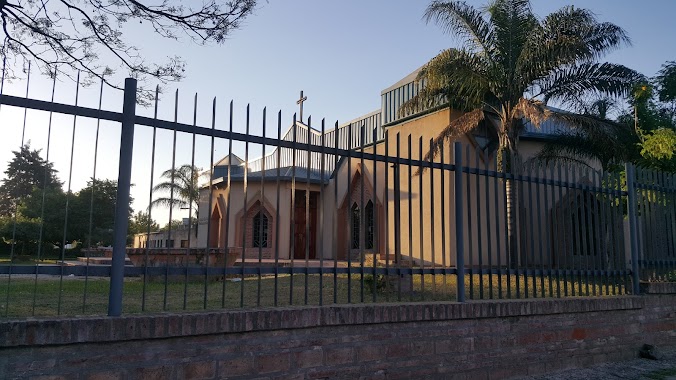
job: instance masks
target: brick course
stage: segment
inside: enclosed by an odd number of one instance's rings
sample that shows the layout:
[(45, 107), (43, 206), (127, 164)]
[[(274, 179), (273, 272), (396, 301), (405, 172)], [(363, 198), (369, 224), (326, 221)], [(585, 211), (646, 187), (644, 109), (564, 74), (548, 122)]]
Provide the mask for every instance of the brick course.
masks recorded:
[(420, 378), (499, 379), (540, 373), (634, 357), (642, 343), (676, 347), (676, 294), (655, 295), (565, 299), (482, 301), (463, 304), (449, 303), (350, 305), (259, 310), (129, 316), (118, 318), (102, 317), (12, 320), (0, 322), (0, 378), (145, 379), (287, 378), (292, 379), (358, 378), (377, 379)]

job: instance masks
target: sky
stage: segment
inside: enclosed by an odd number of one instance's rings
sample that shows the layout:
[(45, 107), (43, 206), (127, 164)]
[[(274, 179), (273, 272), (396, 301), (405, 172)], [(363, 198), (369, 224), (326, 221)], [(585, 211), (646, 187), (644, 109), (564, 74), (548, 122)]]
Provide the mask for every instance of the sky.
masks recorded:
[[(445, 48), (459, 46), (459, 40), (443, 33), (437, 25), (424, 23), (422, 16), (428, 2), (421, 0), (268, 0), (261, 0), (256, 11), (222, 45), (196, 46), (185, 39), (178, 42), (163, 40), (143, 25), (131, 25), (124, 30), (129, 41), (137, 46), (147, 59), (160, 61), (170, 55), (181, 55), (187, 62), (186, 78), (182, 82), (167, 84), (158, 107), (159, 118), (173, 121), (175, 92), (178, 88), (178, 121), (193, 124), (193, 103), (197, 93), (197, 125), (228, 129), (228, 102), (234, 101), (234, 131), (244, 132), (246, 127), (246, 105), (250, 107), (250, 132), (261, 136), (263, 107), (267, 107), (267, 136), (276, 136), (276, 112), (282, 112), (282, 131), (290, 125), (301, 89), (308, 98), (304, 105), (304, 116), (312, 115), (313, 126), (318, 129), (320, 120), (325, 119), (328, 128), (336, 122), (343, 123), (380, 108), (380, 92), (419, 67)], [(633, 43), (606, 56), (605, 61), (623, 64), (652, 77), (666, 61), (676, 60), (676, 23), (672, 20), (676, 10), (676, 0), (532, 0), (534, 13), (541, 17), (566, 5), (587, 8), (593, 11), (601, 21), (609, 21), (625, 28)], [(50, 156), (66, 189), (79, 190), (93, 174), (96, 159), (96, 178), (116, 179), (119, 148), (119, 125), (101, 121), (97, 155), (95, 155), (97, 121), (79, 118), (74, 123), (73, 116), (53, 115), (50, 139)], [(192, 161), (192, 136), (179, 134), (176, 143), (176, 157), (172, 155), (173, 135), (168, 131), (157, 131), (155, 166), (151, 175), (152, 128), (136, 127), (134, 148), (134, 165), (132, 171), (134, 210), (144, 210), (148, 204), (151, 178), (156, 184), (162, 171)], [(24, 122), (24, 110), (3, 106), (0, 110), (0, 171), (23, 140), (46, 155), (50, 116), (44, 112), (28, 111)], [(27, 95), (33, 99), (50, 100), (52, 87), (51, 79), (32, 73)], [(210, 166), (212, 149), (210, 138), (196, 137), (195, 165), (205, 169)], [(73, 81), (58, 79), (54, 96), (57, 102), (74, 104), (76, 91)], [(98, 85), (93, 85), (78, 92), (78, 105), (96, 108), (99, 102)], [(121, 112), (122, 92), (106, 87), (103, 92), (103, 108)], [(26, 96), (26, 78), (5, 83), (4, 94)], [(215, 162), (228, 153), (227, 141), (216, 141), (213, 148)], [(248, 158), (255, 158), (272, 150), (251, 146)], [(153, 213), (161, 225), (170, 219), (167, 210), (158, 210)], [(245, 146), (235, 144), (234, 153), (244, 158)], [(139, 108), (138, 114), (152, 117), (154, 109)], [(470, 4), (480, 7), (486, 4), (486, 0), (468, 0)], [(212, 106), (216, 98), (216, 118), (212, 122)], [(185, 211), (175, 210), (173, 218), (185, 216)], [(70, 171), (71, 149), (73, 165)]]

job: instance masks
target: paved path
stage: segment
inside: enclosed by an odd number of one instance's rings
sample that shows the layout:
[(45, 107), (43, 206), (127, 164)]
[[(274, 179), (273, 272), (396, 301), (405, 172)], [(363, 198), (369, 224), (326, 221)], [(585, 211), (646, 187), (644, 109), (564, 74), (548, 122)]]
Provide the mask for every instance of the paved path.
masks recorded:
[(659, 351), (659, 347), (657, 353), (660, 360), (637, 359), (616, 363), (608, 363), (591, 367), (584, 369), (567, 370), (540, 376), (532, 376), (521, 378), (532, 380), (602, 380), (631, 379), (672, 380), (676, 380), (676, 349), (665, 351)]

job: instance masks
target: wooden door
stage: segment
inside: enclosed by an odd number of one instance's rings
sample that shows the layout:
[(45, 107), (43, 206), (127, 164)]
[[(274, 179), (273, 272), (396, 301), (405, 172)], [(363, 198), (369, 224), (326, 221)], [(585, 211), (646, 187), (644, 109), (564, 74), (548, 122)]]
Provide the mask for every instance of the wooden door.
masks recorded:
[(308, 259), (316, 259), (317, 214), (317, 199), (318, 194), (315, 192), (310, 192), (309, 225), (310, 236), (307, 236), (307, 230), (308, 224), (306, 209), (306, 194), (304, 190), (297, 190), (295, 194), (294, 211), (294, 229), (292, 238), (294, 243), (294, 259), (306, 259), (306, 245), (309, 238), (309, 252)]

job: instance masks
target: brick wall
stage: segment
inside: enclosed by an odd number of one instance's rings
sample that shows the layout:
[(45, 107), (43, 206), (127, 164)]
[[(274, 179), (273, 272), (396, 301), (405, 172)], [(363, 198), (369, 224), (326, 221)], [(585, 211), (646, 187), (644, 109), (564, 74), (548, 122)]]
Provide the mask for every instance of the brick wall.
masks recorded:
[(421, 378), (497, 379), (545, 372), (635, 357), (640, 344), (651, 343), (660, 346), (676, 346), (676, 294), (657, 294), (642, 297), (587, 298), (552, 300), (522, 300), (491, 302), (361, 305), (293, 308), (252, 311), (230, 311), (189, 314), (168, 314), (139, 316), (9, 321), (0, 322), (0, 374), (8, 378), (64, 379), (140, 379), (289, 378), (293, 379), (360, 378), (388, 379)]

